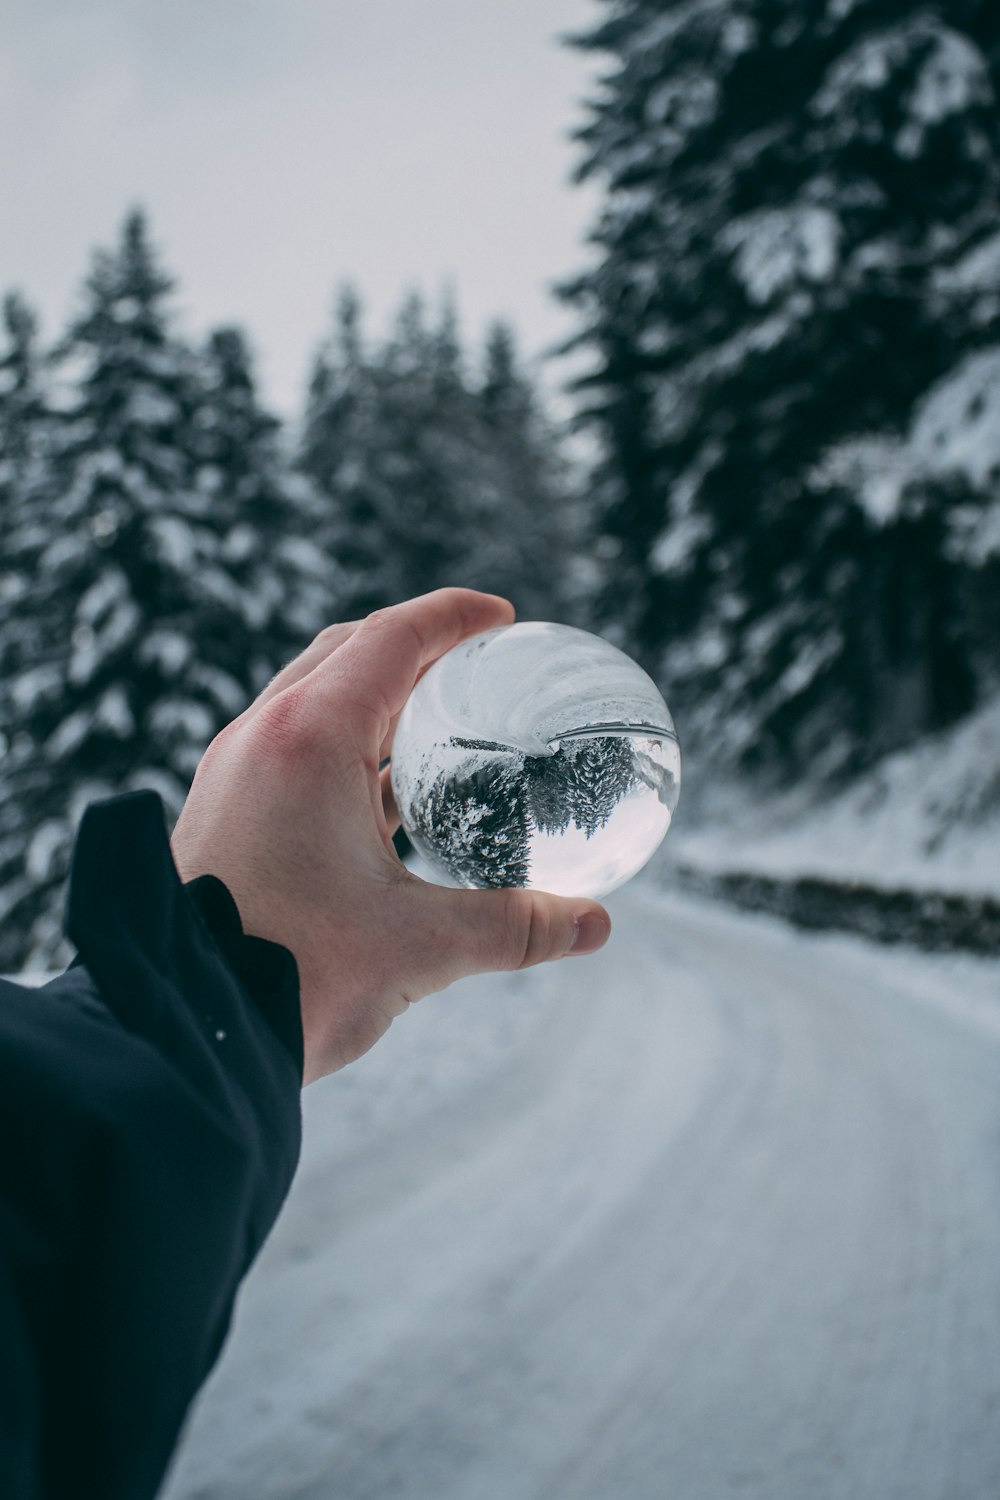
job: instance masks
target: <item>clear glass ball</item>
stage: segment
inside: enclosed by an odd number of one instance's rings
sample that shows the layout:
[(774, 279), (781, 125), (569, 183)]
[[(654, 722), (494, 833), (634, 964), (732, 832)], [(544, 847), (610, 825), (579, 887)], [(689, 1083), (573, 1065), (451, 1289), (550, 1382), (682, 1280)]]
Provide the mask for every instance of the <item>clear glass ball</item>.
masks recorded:
[(598, 636), (561, 624), (528, 621), (470, 637), (436, 661), (417, 684), (401, 714), (392, 750), (391, 782), (404, 830), (434, 873), (446, 883), (478, 888), (519, 886), (599, 898), (623, 884), (646, 863), (669, 829), (680, 788), (680, 753), (671, 715), (655, 683), (633, 660)]

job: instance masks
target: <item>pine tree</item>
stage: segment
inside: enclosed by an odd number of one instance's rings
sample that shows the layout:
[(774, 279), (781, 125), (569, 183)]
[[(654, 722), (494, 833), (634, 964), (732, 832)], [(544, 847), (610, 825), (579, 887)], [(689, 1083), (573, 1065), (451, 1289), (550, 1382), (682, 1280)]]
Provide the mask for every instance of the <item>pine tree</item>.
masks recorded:
[(21, 969), (25, 954), (24, 913), (33, 891), (33, 868), (44, 859), (49, 834), (32, 826), (32, 811), (48, 788), (48, 771), (38, 759), (26, 712), (35, 694), (53, 691), (59, 675), (45, 658), (45, 644), (51, 637), (51, 624), (38, 608), (39, 561), (52, 536), (47, 516), (52, 484), (50, 461), (53, 419), (49, 406), (36, 317), (21, 297), (12, 293), (3, 300), (3, 326), (7, 346), (0, 353), (0, 973)]
[(551, 755), (526, 757), (523, 771), (528, 811), (536, 827), (544, 833), (565, 832), (572, 823), (589, 838), (606, 825), (622, 800), (638, 782), (631, 741), (626, 737), (605, 735), (579, 740), (568, 740)]
[(385, 445), (379, 466), (385, 496), (380, 519), (390, 527), (384, 546), (395, 572), (394, 598), (466, 580), (464, 565), (474, 515), (472, 497), (477, 480), (471, 431), (472, 416), (453, 305), (447, 298), (437, 323), (432, 323), (422, 294), (413, 291), (404, 299), (380, 356), (376, 374), (379, 397), (379, 419)]
[(432, 369), (433, 344), (420, 297), (409, 295), (397, 314), (391, 339), (381, 348), (368, 350), (363, 337), (360, 300), (351, 286), (341, 292), (333, 335), (318, 353), (312, 374), (300, 458), (301, 469), (315, 486), (326, 507), (325, 546), (338, 567), (345, 613), (356, 617), (437, 585), (447, 567), (449, 525), (436, 526), (443, 499), (426, 460), (434, 441), (430, 422), (432, 389), (440, 374)]
[(201, 393), (197, 414), (199, 436), (196, 487), (210, 500), (211, 523), (220, 540), (219, 556), (234, 587), (240, 606), (223, 622), (227, 632), (213, 641), (213, 664), (239, 682), (248, 671), (251, 686), (258, 692), (282, 663), (301, 650), (318, 631), (335, 616), (337, 601), (332, 566), (315, 539), (323, 517), (313, 490), (293, 477), (280, 440), (280, 422), (259, 404), (250, 348), (241, 329), (223, 326), (210, 335), (203, 360)]
[(471, 886), (497, 888), (526, 885), (529, 875), (529, 819), (525, 799), (525, 780), (522, 767), (509, 764), (509, 755), (500, 755), (494, 763), (480, 753), (448, 778), (434, 784), (416, 808), (417, 820), (415, 830), (418, 840), (423, 836), (429, 851), (443, 855), (449, 867), (460, 881)]
[[(48, 465), (52, 424), (45, 393), (42, 355), (39, 348), (37, 317), (19, 294), (11, 293), (4, 300), (2, 317), (6, 346), (0, 354), (0, 698), (12, 672), (35, 655), (34, 627), (28, 602), (33, 586), (39, 550), (48, 538), (39, 512), (50, 480)], [(0, 725), (5, 744), (9, 744), (14, 728), (13, 720)]]
[(373, 375), (364, 345), (362, 303), (353, 285), (342, 287), (336, 307), (334, 331), (317, 352), (312, 369), (298, 457), (298, 470), (314, 488), (322, 518), (320, 524), (324, 548), (338, 570), (339, 588), (346, 617), (356, 617), (389, 600), (378, 597), (385, 584), (379, 538), (377, 485), (369, 469), (369, 455), (376, 444), (378, 423)]
[(53, 965), (69, 956), (61, 931), (64, 881), (75, 827), (86, 801), (134, 786), (150, 786), (162, 793), (169, 818), (176, 816), (203, 750), (216, 731), (246, 706), (256, 686), (248, 644), (259, 621), (254, 578), (239, 579), (225, 550), (231, 518), (218, 522), (215, 490), (197, 482), (205, 473), (201, 378), (196, 358), (174, 333), (168, 302), (171, 285), (152, 249), (144, 216), (136, 211), (127, 217), (118, 247), (96, 255), (79, 310), (56, 353), (62, 383), (51, 487), (31, 521), (38, 536), (33, 591), (24, 608), (37, 642), (33, 658), (17, 665), (4, 689), (16, 708), (31, 794), (21, 799), (28, 840), (19, 852), (18, 899), (5, 927), (19, 951), (3, 955), (4, 966)]
[[(615, 0), (603, 23), (576, 44), (613, 58), (579, 138), (586, 152), (579, 173), (605, 184), (606, 204), (592, 234), (596, 263), (563, 290), (581, 313), (580, 339), (597, 357), (579, 388), (581, 417), (601, 431), (605, 459), (598, 475), (607, 572), (602, 608), (679, 701), (687, 731), (744, 757), (794, 767), (806, 758), (844, 767), (962, 712), (972, 700), (973, 677), (955, 600), (961, 591), (946, 516), (920, 522), (920, 567), (915, 569), (914, 485), (922, 512), (945, 504), (949, 481), (919, 440), (922, 404), (972, 356), (996, 346), (1000, 298), (969, 287), (969, 261), (996, 255), (1000, 176), (1000, 13), (980, 0), (941, 6), (811, 0), (793, 9), (775, 0), (726, 0), (710, 5)], [(853, 463), (865, 482), (842, 482)], [(906, 616), (921, 618), (907, 638)]]
[(512, 599), (520, 617), (578, 622), (584, 612), (583, 596), (588, 581), (580, 565), (583, 545), (582, 508), (565, 452), (564, 436), (546, 413), (536, 385), (520, 359), (514, 329), (505, 320), (495, 320), (487, 330), (477, 401), (483, 471), (481, 514), (471, 574), (482, 586)]
[(301, 466), (328, 504), (327, 546), (343, 575), (348, 610), (355, 615), (443, 584), (458, 583), (508, 595), (522, 614), (544, 618), (572, 613), (568, 582), (579, 545), (571, 508), (571, 486), (555, 429), (547, 422), (536, 393), (518, 361), (512, 332), (503, 324), (491, 330), (482, 374), (472, 372), (464, 350), (453, 296), (449, 292), (433, 321), (420, 294), (410, 292), (399, 308), (388, 338), (374, 349), (363, 341), (358, 297), (350, 287), (340, 294), (335, 330), (314, 364), (300, 458)]

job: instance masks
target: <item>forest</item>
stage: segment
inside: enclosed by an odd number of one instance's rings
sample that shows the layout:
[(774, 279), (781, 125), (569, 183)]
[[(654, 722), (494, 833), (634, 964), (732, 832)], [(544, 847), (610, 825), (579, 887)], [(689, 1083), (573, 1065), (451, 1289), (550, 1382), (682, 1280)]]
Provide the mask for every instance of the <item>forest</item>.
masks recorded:
[(74, 314), (54, 341), (43, 341), (27, 289), (4, 297), (0, 352), (0, 973), (67, 962), (62, 906), (74, 831), (87, 802), (132, 786), (154, 787), (173, 820), (206, 744), (321, 627), (449, 582), (507, 594), (523, 618), (558, 619), (600, 632), (637, 657), (668, 697), (689, 763), (752, 788), (844, 784), (890, 753), (960, 721), (997, 696), (1000, 608), (1000, 11), (983, 0), (919, 6), (899, 0), (677, 0), (604, 0), (602, 21), (566, 43), (601, 59), (600, 83), (575, 124), (579, 178), (599, 184), (602, 201), (575, 274), (558, 289), (575, 318), (572, 422), (555, 421), (520, 345), (525, 333), (497, 320), (479, 348), (464, 340), (457, 303), (407, 292), (387, 330), (371, 332), (358, 285), (336, 287), (330, 328), (319, 331), (303, 410), (281, 423), (260, 398), (250, 332), (225, 325), (194, 341), (178, 323), (174, 274), (163, 265), (150, 215), (133, 206), (84, 274)]

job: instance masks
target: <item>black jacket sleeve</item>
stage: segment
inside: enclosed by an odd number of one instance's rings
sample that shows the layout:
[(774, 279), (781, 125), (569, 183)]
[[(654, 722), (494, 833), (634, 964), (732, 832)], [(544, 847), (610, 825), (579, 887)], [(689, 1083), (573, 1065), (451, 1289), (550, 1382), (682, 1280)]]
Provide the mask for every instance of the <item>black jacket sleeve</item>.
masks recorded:
[(137, 792), (90, 805), (84, 816), (72, 860), (66, 929), (79, 954), (68, 970), (38, 990), (0, 980), (0, 1495), (18, 1500), (145, 1500), (159, 1488), (190, 1401), (220, 1352), (239, 1283), (273, 1223), (298, 1165), (302, 1050), (297, 968), (286, 948), (243, 934), (238, 909), (223, 882), (209, 875), (182, 886), (171, 856), (162, 803), (153, 792)]

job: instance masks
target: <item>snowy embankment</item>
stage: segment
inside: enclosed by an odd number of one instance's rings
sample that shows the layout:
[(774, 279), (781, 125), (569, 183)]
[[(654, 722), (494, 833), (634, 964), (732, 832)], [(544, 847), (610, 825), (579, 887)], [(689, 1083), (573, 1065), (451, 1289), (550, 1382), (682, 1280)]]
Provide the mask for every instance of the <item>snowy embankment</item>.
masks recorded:
[(803, 1496), (937, 1500), (1000, 1494), (1000, 1203), (994, 1146), (1000, 1127), (1000, 1014), (995, 963), (874, 948), (845, 937), (816, 937), (637, 884), (610, 899), (616, 930), (601, 955), (517, 974), (474, 978), (415, 1006), (365, 1059), (306, 1091), (303, 1165), (278, 1225), (245, 1287), (228, 1348), (197, 1409), (164, 1500), (658, 1500), (669, 1494), (692, 1500), (802, 1500)]
[(838, 795), (819, 802), (809, 787), (766, 802), (752, 803), (737, 789), (721, 788), (715, 801), (700, 788), (700, 819), (685, 824), (683, 797), (678, 820), (655, 867), (658, 875), (745, 904), (778, 912), (807, 926), (853, 927), (876, 937), (896, 937), (933, 946), (981, 946), (986, 951), (1000, 951), (1000, 703), (999, 699), (951, 730), (889, 757)]

